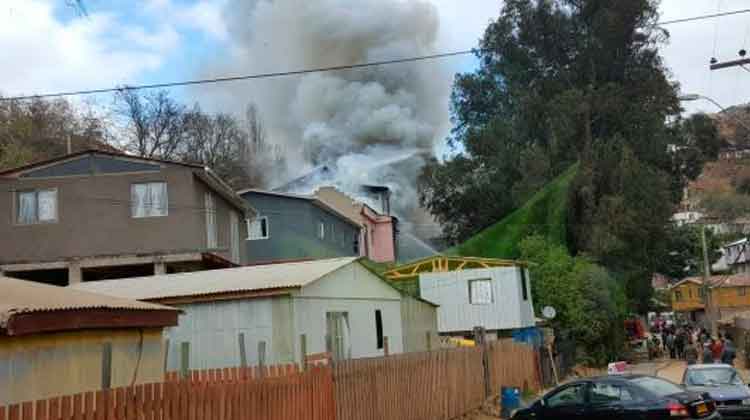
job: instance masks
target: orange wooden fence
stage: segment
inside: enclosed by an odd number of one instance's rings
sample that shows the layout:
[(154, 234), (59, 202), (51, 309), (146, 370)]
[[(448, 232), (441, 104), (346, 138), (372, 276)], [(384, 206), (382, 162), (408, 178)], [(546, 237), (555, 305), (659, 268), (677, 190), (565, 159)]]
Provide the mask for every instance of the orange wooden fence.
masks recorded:
[(353, 360), (335, 363), (334, 368), (334, 380), (337, 415), (337, 420), (395, 420), (428, 419), (433, 420), (452, 419), (480, 407), (484, 400), (484, 387), (482, 365), (482, 350), (478, 348), (456, 349), (398, 355), (382, 358)]
[(539, 369), (538, 352), (533, 347), (523, 344), (515, 343), (510, 340), (502, 340), (488, 343), (487, 349), (488, 353), (490, 388), (493, 394), (498, 395), (502, 386), (512, 386), (522, 388), (527, 388), (533, 391), (538, 391), (542, 389)]
[(222, 420), (239, 420), (252, 419), (285, 420), (291, 419), (314, 420), (334, 420), (335, 413), (332, 374), (330, 368), (314, 368), (307, 372), (267, 379), (230, 382), (205, 382), (177, 381), (120, 388), (106, 391), (92, 392), (0, 407), (0, 420)]
[[(274, 365), (261, 368), (259, 367), (236, 367), (217, 369), (191, 370), (187, 373), (191, 383), (228, 383), (259, 379), (263, 378), (280, 377), (299, 374), (299, 367), (293, 363), (286, 364)], [(168, 382), (175, 382), (181, 380), (180, 372), (171, 371), (165, 373), (165, 380)]]

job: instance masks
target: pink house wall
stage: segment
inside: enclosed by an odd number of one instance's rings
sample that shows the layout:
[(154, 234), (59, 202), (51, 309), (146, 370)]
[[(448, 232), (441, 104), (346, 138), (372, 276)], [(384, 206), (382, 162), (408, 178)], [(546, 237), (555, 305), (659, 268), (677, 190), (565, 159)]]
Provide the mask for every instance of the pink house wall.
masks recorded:
[(363, 224), (367, 230), (367, 238), (369, 243), (367, 247), (360, 247), (362, 253), (369, 251), (368, 257), (372, 260), (378, 262), (391, 262), (395, 261), (394, 234), (393, 218), (390, 216), (376, 214), (363, 205), (362, 214), (362, 218)]

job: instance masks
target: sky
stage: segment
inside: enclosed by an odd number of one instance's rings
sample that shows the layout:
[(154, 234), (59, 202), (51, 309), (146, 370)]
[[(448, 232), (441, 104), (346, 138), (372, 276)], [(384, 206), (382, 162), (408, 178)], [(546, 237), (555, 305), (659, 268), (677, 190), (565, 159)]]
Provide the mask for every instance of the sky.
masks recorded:
[[(225, 60), (231, 56), (232, 46), (226, 19), (228, 0), (86, 0), (87, 16), (81, 16), (63, 0), (3, 0), (0, 10), (0, 94), (8, 96), (189, 79), (205, 73), (205, 64)], [(707, 66), (712, 56), (722, 61), (737, 58), (737, 52), (750, 42), (750, 13), (706, 21), (668, 25), (671, 40), (662, 53), (674, 79), (681, 84), (683, 93), (694, 93), (709, 96), (725, 107), (749, 101), (750, 72), (737, 68), (711, 72)], [(428, 0), (435, 4), (441, 20), (436, 50), (443, 51), (463, 50), (475, 46), (488, 22), (498, 15), (502, 2), (494, 0)], [(745, 8), (748, 0), (662, 0), (662, 21)], [(445, 59), (442, 63), (451, 72), (470, 71), (476, 64), (471, 57)], [(707, 101), (684, 103), (687, 111), (715, 112), (715, 106)], [(188, 101), (196, 100), (196, 91), (176, 89), (174, 94)], [(112, 97), (100, 96), (98, 100), (107, 102)]]

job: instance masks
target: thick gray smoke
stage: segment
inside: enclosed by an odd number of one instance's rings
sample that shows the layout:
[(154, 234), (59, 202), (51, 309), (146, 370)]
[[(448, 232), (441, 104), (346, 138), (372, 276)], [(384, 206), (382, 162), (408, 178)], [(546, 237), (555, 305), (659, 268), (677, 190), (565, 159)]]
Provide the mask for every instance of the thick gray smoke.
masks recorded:
[[(438, 60), (260, 80), (245, 84), (227, 85), (221, 96), (222, 105), (239, 109), (251, 101), (257, 104), (269, 135), (269, 141), (281, 145), (290, 163), (287, 179), (276, 180), (277, 185), (302, 174), (318, 165), (326, 164), (341, 168), (339, 186), (352, 182), (353, 171), (362, 183), (385, 183), (395, 188), (397, 194), (414, 203), (416, 168), (382, 169), (388, 161), (403, 155), (417, 156), (409, 166), (419, 165), (424, 154), (432, 154), (435, 140), (444, 138), (448, 125), (448, 96), (452, 77)], [(432, 4), (421, 0), (260, 0), (256, 1), (234, 0), (227, 4), (226, 17), (233, 46), (230, 59), (206, 70), (213, 74), (243, 74), (345, 65), (434, 53), (439, 26), (438, 12)]]

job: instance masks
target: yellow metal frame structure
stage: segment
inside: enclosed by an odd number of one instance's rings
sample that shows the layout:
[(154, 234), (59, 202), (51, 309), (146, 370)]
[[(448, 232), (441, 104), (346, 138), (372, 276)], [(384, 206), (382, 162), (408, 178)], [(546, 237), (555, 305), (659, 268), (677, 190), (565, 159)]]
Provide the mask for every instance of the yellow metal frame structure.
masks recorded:
[(464, 257), (437, 255), (409, 263), (386, 271), (383, 275), (390, 280), (399, 280), (412, 279), (422, 273), (429, 272), (441, 272), (460, 271), (466, 269), (475, 269), (501, 267), (522, 266), (527, 266), (525, 262), (510, 260), (495, 259), (472, 257)]

